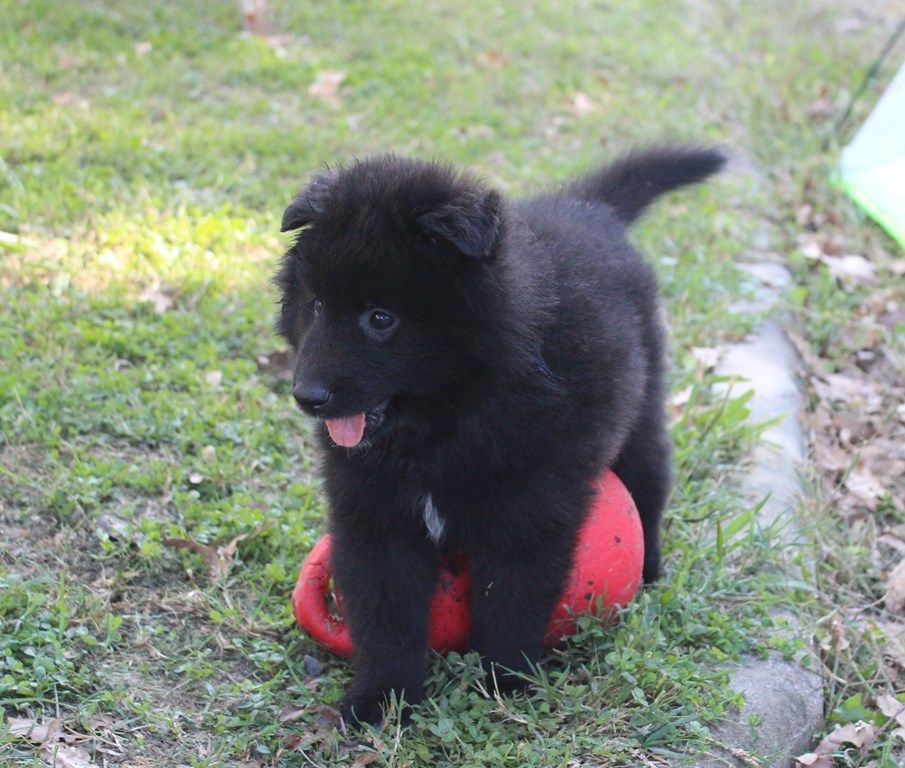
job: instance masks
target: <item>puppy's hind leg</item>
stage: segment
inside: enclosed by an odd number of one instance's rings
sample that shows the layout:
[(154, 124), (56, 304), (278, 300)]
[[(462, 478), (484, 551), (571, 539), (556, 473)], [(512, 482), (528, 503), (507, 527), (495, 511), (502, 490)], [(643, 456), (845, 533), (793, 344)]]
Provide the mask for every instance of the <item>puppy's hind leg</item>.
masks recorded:
[(630, 492), (637, 507), (643, 528), (645, 551), (643, 571), (644, 584), (654, 583), (660, 575), (661, 559), (660, 530), (663, 512), (669, 495), (672, 481), (671, 458), (671, 446), (660, 410), (656, 408), (643, 414), (632, 435), (624, 446), (612, 469)]

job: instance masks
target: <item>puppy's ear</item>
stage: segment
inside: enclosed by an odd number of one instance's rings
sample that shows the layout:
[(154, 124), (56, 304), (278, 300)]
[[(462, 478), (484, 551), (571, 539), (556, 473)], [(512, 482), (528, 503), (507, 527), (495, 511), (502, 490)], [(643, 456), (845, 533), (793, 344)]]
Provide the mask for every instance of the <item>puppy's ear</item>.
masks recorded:
[(317, 215), (323, 211), (327, 196), (337, 177), (336, 171), (327, 171), (313, 176), (308, 186), (297, 194), (295, 198), (285, 211), (283, 215), (280, 232), (284, 232), (297, 229), (313, 222)]
[(499, 194), (495, 191), (485, 192), (477, 192), (469, 191), (458, 194), (436, 209), (417, 217), (417, 222), (426, 233), (442, 237), (451, 243), (465, 255), (475, 259), (486, 259), (492, 255), (502, 232), (502, 206)]

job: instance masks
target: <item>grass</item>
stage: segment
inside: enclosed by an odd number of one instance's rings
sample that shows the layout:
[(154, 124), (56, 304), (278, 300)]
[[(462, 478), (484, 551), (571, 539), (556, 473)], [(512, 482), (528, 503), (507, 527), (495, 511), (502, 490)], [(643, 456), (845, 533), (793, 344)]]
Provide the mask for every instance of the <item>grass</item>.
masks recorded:
[[(840, 105), (882, 35), (869, 24), (841, 35), (835, 25), (855, 8), (840, 1), (813, 7), (764, 4), (601, 2), (462, 4), (272, 3), (277, 39), (243, 34), (235, 3), (60, 3), (12, 2), (0, 22), (0, 232), (0, 357), (0, 702), (7, 714), (59, 717), (73, 733), (85, 734), (97, 764), (221, 766), (244, 760), (266, 765), (365, 765), (373, 752), (379, 765), (551, 766), (643, 763), (714, 745), (709, 729), (738, 698), (727, 689), (728, 664), (748, 653), (800, 654), (801, 646), (776, 634), (775, 607), (819, 614), (822, 599), (776, 575), (775, 532), (760, 529), (733, 490), (731, 478), (758, 433), (745, 419), (744, 399), (722, 402), (688, 350), (739, 337), (749, 322), (726, 312), (746, 287), (734, 264), (751, 252), (785, 249), (801, 178), (826, 178), (831, 157), (807, 108), (825, 89)], [(633, 144), (664, 138), (730, 143), (768, 174), (737, 174), (668, 200), (637, 229), (636, 239), (658, 268), (671, 321), (675, 392), (692, 386), (692, 398), (676, 413), (677, 483), (668, 522), (667, 574), (662, 586), (642, 595), (611, 629), (587, 623), (569, 646), (546, 657), (530, 697), (496, 701), (483, 696), (474, 657), (433, 658), (428, 702), (408, 730), (384, 729), (356, 742), (329, 725), (329, 709), (348, 677), (348, 666), (327, 656), (292, 626), (288, 599), (299, 563), (323, 530), (324, 508), (306, 424), (288, 403), (288, 390), (258, 358), (276, 349), (270, 276), (283, 243), (277, 233), (281, 211), (307, 173), (327, 162), (380, 149), (445, 156), (475, 167), (508, 193), (531, 192)], [(244, 533), (228, 576), (214, 583), (201, 556), (164, 546), (167, 536), (222, 543)], [(819, 297), (810, 328), (826, 348), (848, 304), (813, 280), (806, 295)], [(0, 728), (0, 765), (39, 765), (33, 746)], [(324, 70), (345, 72), (335, 104), (310, 96), (308, 87)], [(579, 92), (590, 98), (590, 111), (575, 108)], [(851, 232), (872, 229), (852, 218)], [(837, 196), (829, 204), (853, 215)]]

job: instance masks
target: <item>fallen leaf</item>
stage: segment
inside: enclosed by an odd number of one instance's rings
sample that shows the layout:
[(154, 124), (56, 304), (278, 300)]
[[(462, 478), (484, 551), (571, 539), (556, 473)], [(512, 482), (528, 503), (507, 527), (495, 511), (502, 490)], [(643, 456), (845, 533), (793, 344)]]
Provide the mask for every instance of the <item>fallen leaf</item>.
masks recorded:
[(853, 459), (851, 455), (834, 444), (830, 444), (829, 441), (819, 441), (814, 444), (813, 448), (814, 458), (818, 466), (828, 472), (837, 473), (845, 471), (851, 466)]
[(324, 719), (331, 725), (335, 727), (339, 727), (342, 721), (342, 719), (338, 709), (324, 704), (319, 704), (312, 707), (312, 710), (323, 716)]
[(511, 61), (509, 56), (499, 51), (489, 51), (478, 55), (477, 58), (478, 63), (488, 68), (496, 69), (500, 69), (508, 65)]
[(835, 762), (831, 756), (812, 753), (807, 753), (795, 758), (795, 766), (803, 766), (807, 768), (835, 768)]
[(834, 768), (835, 762), (832, 755), (838, 748), (847, 744), (863, 749), (869, 747), (877, 737), (877, 728), (871, 724), (859, 722), (839, 726), (819, 743), (814, 751), (795, 758), (797, 766), (805, 766), (809, 768)]
[(290, 734), (283, 739), (283, 747), (291, 751), (294, 751), (302, 745), (302, 737), (297, 734)]
[(57, 741), (57, 735), (61, 729), (61, 725), (59, 719), (54, 719), (44, 722), (39, 722), (32, 718), (10, 718), (9, 721), (10, 732), (14, 735), (27, 739), (38, 744), (42, 744), (48, 741)]
[(97, 527), (111, 538), (122, 540), (128, 538), (129, 528), (129, 522), (112, 514), (104, 513), (97, 520)]
[(351, 768), (362, 768), (375, 762), (380, 756), (374, 752), (365, 752), (358, 756), (351, 765)]
[(889, 694), (881, 694), (877, 699), (877, 705), (880, 711), (886, 716), (895, 719), (900, 726), (905, 726), (905, 703), (900, 702), (897, 698)]
[(877, 390), (875, 385), (866, 379), (842, 374), (826, 374), (820, 377), (812, 375), (811, 382), (816, 392), (821, 398), (830, 402), (863, 403), (868, 413), (876, 413), (882, 406), (882, 397)]
[(800, 245), (799, 248), (800, 252), (806, 257), (813, 260), (820, 260), (824, 255), (823, 251), (818, 241), (814, 239), (809, 239)]
[(240, 7), (244, 29), (250, 33), (260, 35), (268, 33), (270, 25), (269, 20), (270, 13), (268, 0), (240, 0)]
[(876, 283), (875, 266), (861, 255), (844, 255), (839, 257), (823, 255), (820, 259), (827, 267), (833, 277), (844, 283)]
[(279, 722), (284, 723), (292, 722), (301, 718), (308, 712), (308, 708), (304, 707), (300, 707), (290, 704), (283, 707), (279, 716)]
[(40, 752), (40, 756), (42, 760), (55, 768), (98, 768), (96, 764), (92, 761), (87, 751), (81, 747), (74, 747), (53, 745), (53, 747), (47, 746), (43, 747)]
[(860, 461), (846, 479), (843, 485), (870, 509), (875, 509), (878, 501), (887, 491), (884, 486), (874, 474), (865, 466)]
[(575, 117), (583, 117), (596, 111), (596, 105), (588, 95), (582, 92), (577, 92), (570, 98), (570, 110)]
[(848, 744), (860, 748), (864, 748), (870, 746), (876, 738), (877, 729), (873, 724), (861, 722), (839, 726), (817, 746), (817, 752), (831, 753), (838, 747)]
[(202, 556), (208, 565), (210, 579), (215, 583), (219, 582), (231, 569), (237, 546), (239, 542), (247, 538), (252, 534), (246, 533), (237, 536), (224, 545), (218, 544), (205, 544), (191, 539), (173, 538), (163, 538), (162, 543), (166, 546), (178, 549), (189, 549)]
[(884, 601), (888, 610), (892, 612), (901, 612), (905, 606), (905, 558), (903, 558), (890, 573), (887, 578), (887, 591), (884, 597)]
[(173, 307), (178, 291), (174, 288), (165, 286), (159, 287), (149, 287), (142, 292), (139, 297), (143, 301), (150, 302), (153, 306), (156, 314), (163, 314)]
[(831, 644), (833, 649), (838, 652), (846, 650), (850, 647), (850, 643), (846, 637), (846, 633), (844, 625), (838, 616), (834, 616), (831, 623), (830, 633), (831, 635)]
[(310, 86), (308, 90), (309, 95), (333, 106), (338, 106), (340, 102), (339, 93), (339, 87), (345, 79), (345, 73), (340, 71), (334, 71), (326, 70), (317, 74), (316, 78)]

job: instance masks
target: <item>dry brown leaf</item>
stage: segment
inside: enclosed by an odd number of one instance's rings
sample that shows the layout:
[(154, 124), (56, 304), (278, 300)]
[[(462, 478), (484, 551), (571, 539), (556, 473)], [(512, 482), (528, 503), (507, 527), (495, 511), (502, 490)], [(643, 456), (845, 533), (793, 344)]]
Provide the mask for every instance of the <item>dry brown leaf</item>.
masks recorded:
[(297, 750), (302, 744), (303, 740), (301, 736), (297, 734), (289, 734), (283, 740), (283, 747), (291, 751)]
[(883, 485), (863, 463), (859, 462), (846, 479), (844, 485), (854, 495), (866, 506), (872, 510), (876, 508), (878, 499), (886, 493)]
[(852, 463), (853, 457), (836, 445), (823, 440), (815, 442), (813, 448), (814, 458), (819, 467), (828, 472), (836, 473), (848, 470)]
[(831, 644), (833, 649), (838, 652), (846, 650), (850, 647), (850, 643), (846, 637), (846, 631), (844, 625), (838, 616), (834, 616), (831, 623), (830, 634)]
[(576, 117), (583, 117), (596, 111), (596, 106), (592, 99), (586, 94), (582, 92), (576, 92), (570, 99), (570, 111)]
[(850, 254), (841, 256), (835, 256), (823, 255), (820, 259), (827, 267), (831, 275), (842, 283), (872, 284), (876, 282), (875, 268), (872, 262), (859, 255)]
[(237, 536), (224, 545), (216, 544), (205, 544), (191, 539), (173, 538), (166, 538), (162, 540), (163, 545), (179, 549), (190, 549), (203, 557), (208, 566), (210, 581), (217, 583), (228, 574), (232, 566), (238, 542), (247, 538), (250, 534), (246, 533)]
[(863, 400), (866, 396), (876, 394), (876, 389), (872, 383), (854, 377), (841, 374), (828, 374), (822, 377), (812, 377), (812, 383), (820, 398), (834, 402), (854, 402)]
[(832, 754), (841, 746), (850, 745), (863, 749), (869, 747), (877, 737), (877, 728), (871, 724), (859, 722), (839, 726), (819, 743), (814, 751), (795, 758), (796, 766), (805, 766), (809, 768), (834, 768), (835, 764)]
[(144, 290), (139, 297), (142, 301), (150, 302), (153, 306), (156, 313), (163, 314), (173, 307), (178, 291), (174, 288), (167, 286), (155, 287), (157, 288), (150, 287)]
[(323, 716), (329, 724), (338, 728), (342, 721), (342, 719), (338, 709), (325, 704), (319, 704), (312, 707), (312, 710)]
[(270, 30), (270, 10), (268, 0), (240, 0), (240, 9), (242, 17), (243, 26), (246, 31), (258, 35), (266, 35)]
[(284, 706), (280, 713), (279, 720), (282, 723), (288, 723), (299, 719), (305, 715), (308, 711), (308, 707), (298, 707), (289, 703), (288, 705)]
[(10, 718), (8, 722), (12, 734), (29, 740), (38, 744), (57, 741), (61, 728), (61, 723), (57, 718), (44, 722), (39, 722), (32, 718)]
[(483, 66), (494, 69), (501, 69), (509, 64), (511, 60), (505, 53), (498, 51), (488, 51), (477, 56), (477, 62)]
[(40, 752), (40, 756), (42, 760), (55, 768), (98, 768), (96, 764), (92, 761), (87, 751), (81, 747), (75, 747), (54, 745), (53, 747), (49, 746), (43, 747)]
[(870, 747), (877, 735), (877, 729), (873, 724), (861, 722), (839, 726), (817, 746), (818, 754), (822, 752), (829, 754), (836, 750), (836, 748), (848, 744), (860, 748)]
[(362, 768), (375, 762), (380, 756), (374, 752), (365, 752), (358, 756), (351, 765), (351, 768)]
[(334, 71), (326, 70), (318, 73), (314, 81), (310, 86), (308, 90), (309, 95), (333, 106), (338, 106), (340, 102), (339, 91), (340, 86), (345, 79), (345, 73), (340, 71)]
[(905, 606), (905, 559), (904, 557), (891, 572), (887, 578), (887, 592), (884, 599), (887, 609), (893, 612), (901, 612)]
[(877, 704), (878, 708), (885, 716), (895, 719), (900, 726), (905, 726), (905, 703), (900, 702), (897, 698), (889, 694), (882, 694), (877, 699)]
[(835, 768), (835, 760), (829, 755), (813, 753), (807, 753), (795, 758), (795, 765), (807, 768)]
[(893, 529), (887, 530), (877, 538), (878, 543), (882, 543), (899, 552), (905, 554), (905, 536), (898, 529), (902, 526), (897, 526)]

